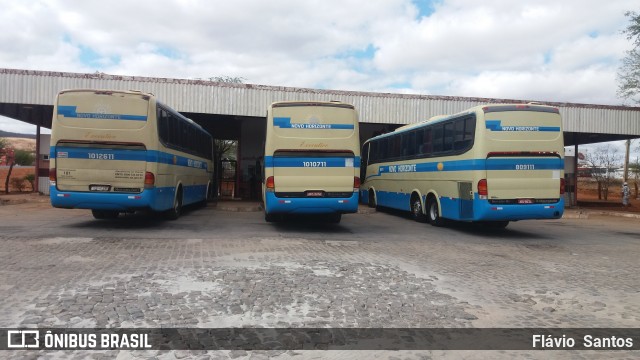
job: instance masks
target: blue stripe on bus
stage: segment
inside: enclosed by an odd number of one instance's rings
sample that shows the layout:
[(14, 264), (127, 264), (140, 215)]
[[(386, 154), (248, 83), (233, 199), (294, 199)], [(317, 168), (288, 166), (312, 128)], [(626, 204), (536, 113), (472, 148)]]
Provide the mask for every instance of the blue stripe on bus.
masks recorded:
[(50, 159), (62, 158), (83, 159), (106, 161), (120, 160), (127, 161), (140, 161), (151, 162), (203, 169), (207, 170), (208, 166), (206, 162), (164, 152), (153, 150), (135, 150), (113, 149), (86, 148), (55, 146), (51, 146), (50, 153)]
[(69, 118), (84, 118), (104, 120), (123, 120), (146, 121), (148, 116), (144, 115), (117, 114), (91, 113), (88, 112), (80, 113), (77, 112), (77, 106), (58, 106), (58, 115), (60, 115)]
[[(441, 213), (443, 218), (465, 221), (502, 221), (507, 220), (511, 221), (520, 220), (545, 219), (556, 219), (561, 217), (564, 211), (564, 198), (561, 196), (556, 203), (542, 204), (533, 204), (519, 205), (521, 204), (498, 205), (490, 204), (488, 200), (480, 199), (477, 193), (474, 193), (474, 199), (469, 201), (472, 207), (467, 212), (463, 211), (462, 202), (468, 200), (461, 200), (460, 198), (444, 197), (439, 198)], [(405, 211), (410, 211), (410, 193), (379, 191), (375, 191), (376, 197), (377, 205)], [(368, 202), (368, 195), (366, 190), (362, 190), (360, 195), (364, 202)], [(423, 195), (423, 202), (426, 203), (426, 199)]]
[(279, 167), (311, 167), (309, 166), (305, 166), (304, 162), (323, 162), (327, 165), (321, 167), (346, 167), (346, 160), (349, 159), (353, 160), (353, 168), (360, 168), (360, 157), (288, 157), (281, 157), (265, 156), (264, 163), (266, 168)]
[(486, 129), (491, 130), (489, 131), (508, 132), (530, 131), (535, 132), (559, 132), (561, 127), (537, 126), (501, 126), (501, 120), (486, 120), (485, 123)]
[(318, 129), (325, 130), (329, 129), (331, 130), (335, 129), (342, 130), (349, 129), (354, 130), (354, 124), (320, 124), (298, 123), (291, 123), (291, 118), (287, 117), (273, 117), (273, 126), (283, 128), (308, 129)]
[(496, 170), (564, 170), (564, 162), (561, 158), (553, 158), (498, 158), (480, 159), (460, 160), (436, 162), (431, 162), (395, 165), (384, 165), (378, 166), (378, 173), (367, 176), (367, 179), (387, 173), (402, 173), (425, 172), (452, 171)]
[[(164, 211), (172, 208), (175, 195), (175, 187), (156, 187), (152, 189), (146, 189), (139, 193), (94, 192), (68, 191), (60, 191), (52, 184), (50, 187), (50, 198), (52, 206), (58, 208), (68, 208), (123, 211), (150, 209), (156, 211)], [(207, 185), (187, 185), (183, 184), (183, 205), (192, 204), (204, 200), (206, 197)]]

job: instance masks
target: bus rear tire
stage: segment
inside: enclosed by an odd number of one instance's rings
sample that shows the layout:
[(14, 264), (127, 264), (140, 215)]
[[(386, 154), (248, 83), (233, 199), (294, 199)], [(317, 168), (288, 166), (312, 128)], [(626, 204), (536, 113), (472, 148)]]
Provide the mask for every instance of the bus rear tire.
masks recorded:
[(327, 216), (327, 222), (331, 223), (336, 224), (340, 223), (342, 215), (341, 213), (335, 213)]
[(426, 222), (427, 221), (427, 217), (424, 212), (423, 210), (422, 203), (420, 197), (416, 194), (415, 193), (412, 197), (411, 204), (411, 210), (412, 218), (416, 221), (422, 223)]
[(265, 221), (270, 223), (275, 222), (278, 220), (279, 216), (275, 214), (273, 214), (265, 213), (264, 218), (265, 216)]
[(92, 210), (92, 214), (95, 219), (114, 219), (118, 217), (119, 213), (118, 211), (104, 210)]
[(431, 224), (431, 225), (435, 226), (440, 227), (444, 225), (444, 219), (442, 219), (439, 213), (439, 209), (437, 201), (434, 197), (430, 197), (428, 200), (428, 206), (427, 204), (428, 214), (428, 219)]
[(182, 188), (180, 187), (179, 186), (176, 196), (174, 200), (174, 203), (171, 209), (165, 212), (165, 217), (169, 220), (175, 220), (179, 218), (181, 214), (182, 210)]
[(507, 227), (509, 223), (509, 221), (489, 221), (484, 224), (487, 226), (487, 227), (495, 229), (503, 229)]

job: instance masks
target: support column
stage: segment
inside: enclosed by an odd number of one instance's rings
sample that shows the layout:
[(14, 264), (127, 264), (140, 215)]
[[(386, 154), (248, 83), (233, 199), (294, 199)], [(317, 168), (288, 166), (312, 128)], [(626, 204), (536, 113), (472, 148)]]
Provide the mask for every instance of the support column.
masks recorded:
[(572, 206), (577, 206), (578, 182), (578, 153), (579, 155), (578, 148), (577, 137), (575, 133), (574, 134), (574, 167), (574, 194), (572, 200)]
[(35, 175), (34, 190), (39, 193), (39, 185), (40, 163), (40, 140), (41, 128), (39, 124), (35, 126), (37, 126), (36, 137), (36, 146)]

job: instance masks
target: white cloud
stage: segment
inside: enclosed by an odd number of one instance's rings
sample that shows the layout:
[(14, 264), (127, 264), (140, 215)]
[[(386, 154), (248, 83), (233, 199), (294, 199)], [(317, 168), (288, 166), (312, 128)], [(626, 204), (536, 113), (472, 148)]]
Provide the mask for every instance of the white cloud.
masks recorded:
[(612, 76), (609, 68), (591, 67), (569, 72), (548, 71), (544, 72), (516, 71), (491, 71), (472, 76), (459, 77), (441, 91), (460, 96), (498, 98), (563, 102), (567, 99), (577, 100), (586, 103), (604, 103), (615, 104), (621, 102), (615, 98), (615, 93), (607, 94), (602, 93), (601, 88), (615, 88), (615, 80)]
[(106, 1), (37, 0), (32, 1), (0, 0), (0, 67), (81, 72), (99, 71), (113, 74), (189, 78), (205, 78), (222, 75), (243, 77), (250, 83), (350, 90), (398, 92), (459, 96), (491, 97), (610, 104), (617, 104), (615, 78), (619, 60), (632, 45), (620, 32), (628, 24), (623, 12), (636, 9), (638, 4), (628, 0), (563, 0), (484, 1), (456, 0), (433, 0), (433, 14), (420, 18), (417, 7), (409, 0), (366, 1), (362, 0), (322, 1), (264, 0), (214, 1), (199, 0), (135, 1), (118, 0)]

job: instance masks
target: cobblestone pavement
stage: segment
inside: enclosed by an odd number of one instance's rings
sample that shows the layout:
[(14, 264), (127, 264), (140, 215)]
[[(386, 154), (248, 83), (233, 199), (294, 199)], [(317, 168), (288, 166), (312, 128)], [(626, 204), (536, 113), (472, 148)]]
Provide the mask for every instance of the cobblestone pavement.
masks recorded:
[[(281, 224), (266, 224), (260, 212), (225, 212), (211, 208), (192, 210), (176, 221), (161, 221), (145, 215), (131, 215), (111, 221), (95, 221), (88, 211), (52, 209), (45, 204), (30, 203), (0, 207), (0, 327), (235, 327), (244, 326), (293, 327), (637, 327), (640, 322), (640, 225), (636, 219), (598, 217), (512, 223), (506, 230), (490, 230), (477, 226), (459, 225), (437, 228), (412, 221), (405, 216), (392, 212), (346, 215), (339, 226), (298, 220)], [(136, 351), (52, 352), (0, 352), (0, 358), (73, 358), (246, 359), (367, 358), (391, 359), (460, 358), (548, 358), (547, 352), (394, 351), (208, 351)], [(554, 357), (579, 358), (633, 358), (630, 352), (573, 351), (553, 353)]]

